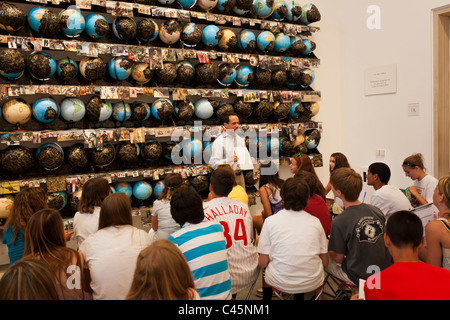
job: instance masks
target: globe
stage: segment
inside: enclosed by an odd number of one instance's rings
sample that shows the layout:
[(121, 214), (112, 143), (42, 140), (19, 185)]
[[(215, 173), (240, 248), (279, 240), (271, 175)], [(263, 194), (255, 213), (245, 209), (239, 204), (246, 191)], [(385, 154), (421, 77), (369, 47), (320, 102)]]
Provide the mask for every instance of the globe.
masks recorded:
[(69, 200), (69, 204), (70, 208), (76, 212), (77, 210), (78, 212), (78, 206), (81, 198), (82, 192), (82, 190), (78, 190), (70, 194)]
[(54, 99), (50, 98), (43, 98), (38, 100), (33, 103), (32, 108), (33, 114), (36, 119), (37, 120), (42, 123), (49, 123), (53, 121), (59, 117), (60, 113), (60, 109)]
[(289, 0), (287, 1), (288, 9), (287, 13), (286, 15), (285, 20), (289, 22), (294, 22), (299, 20), (302, 13), (302, 9), (301, 4), (298, 3), (294, 1)]
[(201, 40), (202, 36), (202, 29), (200, 25), (195, 23), (186, 23), (183, 28), (182, 31), (181, 36), (181, 40), (185, 46), (190, 47), (196, 47)]
[(155, 81), (160, 85), (173, 85), (177, 77), (177, 69), (175, 64), (171, 62), (164, 62), (162, 68), (155, 71)]
[(203, 144), (203, 159), (205, 163), (209, 163), (211, 157), (212, 151), (211, 146), (211, 142), (209, 141), (205, 141)]
[(158, 198), (161, 194), (164, 189), (164, 181), (158, 181), (155, 185), (153, 189), (153, 192), (154, 196)]
[(117, 102), (113, 104), (112, 113), (114, 119), (118, 121), (123, 122), (127, 120), (131, 117), (131, 108), (129, 104), (122, 101), (123, 102)]
[(220, 29), (215, 25), (208, 25), (203, 28), (202, 33), (202, 43), (209, 47), (214, 47), (218, 45), (218, 33)]
[(186, 121), (191, 121), (194, 114), (194, 105), (191, 101), (185, 100), (183, 101), (178, 101), (175, 103), (174, 112), (176, 117), (180, 119)]
[(195, 190), (200, 193), (207, 191), (208, 191), (209, 186), (209, 182), (207, 177), (204, 175), (198, 175), (196, 176), (191, 178), (190, 181), (191, 187)]
[(232, 84), (235, 80), (237, 76), (237, 74), (236, 69), (229, 64), (225, 63), (220, 65), (219, 66), (219, 76), (217, 80), (220, 84), (224, 86), (228, 86)]
[(194, 112), (197, 118), (205, 120), (211, 118), (214, 113), (214, 111), (213, 107), (208, 99), (204, 98), (197, 100), (194, 105)]
[(232, 10), (236, 3), (236, 0), (218, 0), (216, 7), (222, 13), (226, 14), (230, 14), (232, 11)]
[(135, 183), (133, 187), (133, 193), (134, 197), (140, 200), (145, 200), (149, 198), (152, 194), (152, 188), (150, 183), (143, 181), (139, 181)]
[(42, 52), (34, 52), (27, 58), (27, 66), (28, 70), (33, 77), (39, 80), (49, 80), (55, 73), (57, 69), (57, 65), (56, 61), (50, 54)]
[(179, 62), (176, 65), (177, 75), (176, 82), (182, 84), (190, 84), (194, 78), (195, 74), (195, 69), (192, 63), (188, 61), (184, 60)]
[(256, 106), (253, 112), (254, 116), (263, 120), (268, 119), (273, 113), (273, 111), (274, 107), (272, 103), (266, 99), (261, 99), (261, 100)]
[(25, 60), (21, 52), (17, 50), (13, 49), (3, 49), (0, 53), (0, 74), (5, 77), (11, 80), (15, 80), (20, 78), (24, 73), (26, 65)]
[(118, 183), (114, 185), (115, 192), (120, 192), (124, 193), (129, 197), (131, 197), (133, 193), (133, 189), (129, 183), (125, 182), (120, 182), (122, 183)]
[(115, 159), (116, 153), (114, 146), (110, 143), (104, 143), (103, 145), (103, 149), (93, 149), (91, 153), (93, 164), (101, 168), (105, 167), (113, 163)]
[(304, 133), (305, 139), (305, 144), (308, 149), (313, 149), (317, 148), (321, 139), (321, 134), (319, 130), (317, 129), (310, 129), (312, 130), (308, 130)]
[(284, 156), (288, 156), (286, 157), (292, 156), (292, 155), (294, 152), (294, 146), (292, 141), (290, 141), (290, 139), (286, 137), (282, 137), (278, 140), (280, 140), (280, 153)]
[(235, 34), (231, 29), (225, 28), (227, 29), (223, 29), (218, 32), (218, 47), (225, 51), (234, 51), (237, 45), (237, 39)]
[(272, 18), (277, 21), (281, 21), (284, 20), (288, 10), (287, 0), (275, 0), (274, 3), (273, 9)]
[(181, 26), (178, 21), (174, 19), (169, 19), (171, 20), (164, 21), (162, 24), (160, 29), (159, 36), (162, 42), (166, 44), (173, 44), (177, 42), (180, 38), (182, 29)]
[(190, 9), (196, 4), (197, 0), (176, 0), (178, 4), (179, 3), (183, 8), (184, 9)]
[(93, 96), (88, 102), (86, 105), (86, 112), (89, 119), (96, 122), (101, 122), (105, 121), (111, 117), (113, 110), (111, 103), (102, 99), (98, 96)]
[(253, 5), (254, 10), (257, 16), (261, 18), (266, 18), (270, 16), (273, 12), (274, 10), (273, 6), (275, 1), (271, 0), (254, 0)]
[(17, 174), (22, 173), (32, 168), (34, 164), (34, 158), (32, 154), (29, 149), (22, 146), (10, 146), (5, 149), (0, 156), (0, 164), (3, 169), (10, 173)]
[(290, 104), (286, 103), (282, 103), (279, 101), (275, 101), (274, 104), (273, 114), (275, 118), (279, 121), (283, 120), (284, 119), (290, 115)]
[(71, 122), (76, 122), (82, 120), (85, 115), (86, 111), (85, 105), (83, 101), (77, 98), (66, 98), (64, 99), (63, 99), (60, 105), (61, 115), (64, 120)]
[(245, 29), (238, 34), (237, 39), (237, 44), (240, 49), (248, 52), (252, 52), (256, 47), (256, 37), (253, 31)]
[(2, 109), (3, 117), (8, 123), (16, 125), (17, 124), (24, 124), (28, 122), (31, 118), (32, 114), (32, 110), (29, 104), (24, 100), (20, 98), (16, 98), (9, 100), (3, 104)]
[(253, 0), (236, 0), (236, 5), (232, 8), (233, 13), (239, 16), (245, 16), (250, 10), (252, 8)]
[(303, 42), (303, 40), (301, 36), (296, 35), (291, 37), (291, 44), (289, 49), (294, 55), (298, 55), (303, 54), (306, 50), (306, 46)]
[(48, 203), (48, 207), (59, 211), (63, 209), (64, 209), (68, 202), (68, 196), (67, 192), (63, 191), (56, 191), (58, 192), (53, 192), (48, 194), (47, 199)]
[(279, 154), (281, 148), (280, 139), (279, 139), (275, 137), (268, 137), (267, 142), (267, 148), (268, 152), (270, 152), (272, 156), (276, 154)]
[(42, 36), (49, 37), (54, 37), (59, 33), (60, 29), (60, 20), (57, 14), (44, 7), (33, 7), (28, 13), (28, 23), (31, 29), (35, 32)]
[(121, 16), (115, 18), (112, 24), (112, 29), (114, 34), (118, 39), (123, 40), (126, 42), (130, 42), (134, 40), (136, 38), (137, 32), (137, 27), (135, 22), (132, 18), (128, 17)]
[(84, 17), (80, 11), (72, 8), (68, 8), (60, 12), (59, 15), (61, 27), (61, 30), (63, 33), (65, 35), (72, 38), (77, 37), (84, 31), (86, 23)]
[(216, 7), (217, 3), (218, 0), (197, 0), (197, 5), (202, 9), (206, 11), (208, 11)]
[(286, 73), (287, 72), (282, 69), (275, 69), (277, 70), (272, 70), (271, 79), (271, 85), (274, 87), (279, 87), (283, 86), (286, 81), (287, 77)]
[(24, 11), (13, 4), (6, 2), (0, 2), (0, 29), (9, 32), (15, 32), (20, 30), (24, 26), (26, 19), (26, 15)]
[(148, 119), (151, 115), (151, 109), (149, 105), (147, 103), (139, 101), (136, 101), (132, 103), (131, 108), (132, 113), (131, 118), (131, 120), (136, 121), (144, 121)]
[(154, 40), (158, 37), (159, 30), (159, 26), (158, 25), (153, 19), (147, 18), (143, 18), (138, 22), (137, 27), (137, 36), (139, 40), (146, 42), (150, 42)]
[(301, 111), (303, 107), (302, 101), (296, 100), (292, 102), (290, 108), (290, 117), (295, 119), (296, 118), (300, 116)]
[(172, 103), (169, 99), (162, 98), (154, 101), (151, 106), (152, 115), (157, 119), (160, 120), (166, 120), (170, 118), (174, 112), (173, 104)]
[(163, 5), (168, 6), (174, 2), (176, 0), (158, 0), (159, 3)]
[(311, 115), (309, 116), (313, 117), (317, 115), (320, 109), (319, 104), (316, 102), (312, 102), (310, 103), (309, 104), (309, 108), (311, 112)]
[(257, 46), (261, 51), (265, 52), (269, 52), (273, 50), (274, 48), (275, 37), (273, 33), (269, 31), (262, 31), (258, 36), (256, 42)]
[(309, 151), (308, 150), (305, 143), (305, 138), (303, 134), (299, 134), (294, 140), (292, 146), (293, 144), (293, 149), (294, 153), (298, 153), (305, 154)]
[(83, 77), (88, 80), (91, 81), (99, 80), (103, 78), (106, 71), (106, 65), (101, 57), (85, 57), (80, 61), (79, 68), (80, 72)]
[(124, 80), (128, 78), (131, 74), (132, 68), (132, 62), (128, 58), (121, 56), (119, 57), (115, 57), (110, 60), (107, 65), (107, 69), (109, 74), (113, 79), (118, 80)]
[(182, 148), (185, 156), (189, 157), (187, 158), (194, 157), (198, 157), (202, 155), (202, 141), (198, 139), (191, 139), (183, 140), (181, 144), (182, 144)]
[(160, 158), (162, 154), (163, 151), (161, 143), (155, 140), (148, 140), (142, 147), (141, 155), (144, 160), (149, 161), (154, 161)]
[(277, 33), (275, 37), (275, 43), (274, 50), (277, 52), (281, 53), (285, 52), (289, 49), (290, 45), (290, 37), (283, 33)]
[(308, 68), (305, 68), (301, 70), (301, 72), (299, 84), (303, 87), (305, 88), (309, 86), (313, 83), (315, 78), (315, 74), (314, 71)]
[(254, 82), (260, 86), (266, 86), (270, 84), (271, 82), (271, 71), (270, 69), (260, 68), (259, 67), (254, 70)]
[(149, 63), (145, 62), (134, 62), (132, 66), (131, 73), (131, 77), (140, 85), (142, 85), (148, 82), (152, 79), (154, 72), (150, 67)]
[(253, 74), (253, 70), (250, 66), (246, 65), (238, 65), (236, 68), (236, 78), (235, 80), (238, 85), (242, 86), (246, 86), (250, 84), (253, 80), (254, 76)]
[(209, 62), (211, 63), (200, 63), (196, 65), (195, 74), (196, 81), (200, 84), (208, 85), (211, 84), (215, 83), (217, 78), (219, 77), (219, 68), (218, 64), (214, 62)]
[(59, 77), (65, 82), (75, 78), (79, 71), (77, 63), (73, 60), (67, 57), (59, 60), (58, 59), (57, 66), (57, 70), (56, 72)]
[(295, 66), (291, 66), (290, 70), (286, 71), (286, 83), (288, 87), (292, 88), (296, 86), (300, 79), (301, 75), (301, 71), (300, 67)]
[(302, 39), (302, 43), (304, 44), (306, 48), (301, 54), (308, 55), (315, 50), (316, 46), (315, 42), (312, 41), (308, 39)]
[(108, 33), (110, 28), (109, 25), (108, 20), (102, 15), (95, 13), (90, 13), (85, 19), (86, 23), (85, 28), (86, 33), (92, 38), (95, 39), (99, 39), (103, 37)]
[(117, 147), (117, 152), (116, 150), (118, 160), (126, 165), (135, 163), (137, 162), (139, 158), (140, 149), (138, 145), (139, 144), (128, 142), (121, 142)]
[(64, 152), (62, 148), (58, 144), (54, 143), (48, 143), (39, 147), (36, 151), (36, 156), (37, 162), (40, 166), (46, 170), (55, 170), (59, 168), (64, 162)]
[(245, 103), (243, 98), (240, 98), (236, 99), (233, 105), (235, 112), (238, 114), (239, 118), (247, 119), (251, 114), (252, 114), (253, 110), (252, 104), (246, 102)]
[(70, 147), (67, 153), (67, 162), (72, 166), (75, 168), (81, 168), (85, 167), (88, 163), (89, 161), (88, 156), (83, 144), (81, 143), (77, 143)]
[(14, 200), (9, 197), (3, 197), (1, 198), (0, 199), (0, 219), (6, 219), (9, 217), (11, 210), (13, 206)]
[(303, 24), (308, 25), (315, 22), (320, 21), (321, 17), (320, 13), (318, 9), (314, 4), (310, 3), (311, 4), (306, 4), (302, 6), (302, 12), (300, 18), (300, 20)]

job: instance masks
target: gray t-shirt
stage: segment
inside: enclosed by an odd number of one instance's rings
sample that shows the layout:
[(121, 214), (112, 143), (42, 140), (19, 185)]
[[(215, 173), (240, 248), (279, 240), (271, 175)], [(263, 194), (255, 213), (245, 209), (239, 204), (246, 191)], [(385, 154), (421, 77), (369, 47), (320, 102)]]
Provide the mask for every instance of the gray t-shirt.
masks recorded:
[(360, 278), (366, 279), (373, 274), (386, 268), (391, 264), (391, 257), (384, 243), (385, 223), (385, 219), (383, 214), (377, 207), (363, 203), (362, 204), (348, 207), (339, 215), (333, 221), (330, 235), (329, 246), (329, 250), (333, 251), (340, 254), (345, 254), (346, 258), (342, 264), (342, 269), (348, 276), (353, 283), (358, 283)]

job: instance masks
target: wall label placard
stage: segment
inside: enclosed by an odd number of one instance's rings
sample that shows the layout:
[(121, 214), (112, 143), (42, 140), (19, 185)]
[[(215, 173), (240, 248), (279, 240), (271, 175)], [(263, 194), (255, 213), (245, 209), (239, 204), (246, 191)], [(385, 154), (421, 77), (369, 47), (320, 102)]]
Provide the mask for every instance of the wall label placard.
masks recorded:
[(397, 91), (397, 64), (388, 65), (366, 69), (365, 74), (365, 95), (374, 95), (396, 93)]

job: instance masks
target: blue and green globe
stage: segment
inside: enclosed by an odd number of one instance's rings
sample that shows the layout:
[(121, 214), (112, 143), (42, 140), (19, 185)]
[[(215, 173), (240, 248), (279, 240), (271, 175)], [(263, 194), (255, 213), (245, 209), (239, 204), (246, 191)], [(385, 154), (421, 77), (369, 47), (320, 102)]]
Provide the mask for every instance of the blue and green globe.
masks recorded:
[(58, 105), (54, 99), (50, 98), (43, 98), (34, 102), (32, 106), (33, 114), (36, 119), (37, 120), (42, 123), (49, 123), (53, 121), (59, 117), (60, 113), (60, 109)]
[(125, 194), (129, 197), (131, 197), (133, 193), (133, 189), (131, 185), (129, 183), (125, 182), (120, 182), (122, 183), (117, 183), (114, 187), (116, 193), (119, 192), (121, 192)]
[(132, 62), (126, 57), (120, 56), (122, 57), (115, 57), (111, 59), (108, 63), (107, 68), (109, 74), (113, 79), (118, 80), (124, 80), (128, 78), (131, 74), (132, 68)]
[(219, 41), (218, 38), (218, 33), (220, 29), (215, 25), (208, 25), (203, 28), (202, 33), (202, 41), (205, 45), (209, 47), (213, 47), (217, 46)]
[(152, 188), (150, 183), (143, 181), (139, 181), (135, 183), (133, 187), (133, 193), (134, 197), (140, 200), (145, 200), (149, 198), (152, 194)]
[(85, 30), (88, 35), (94, 39), (99, 39), (103, 37), (108, 33), (110, 28), (109, 25), (108, 20), (103, 16), (99, 14), (95, 13), (90, 13), (85, 19), (86, 23)]
[(277, 33), (275, 37), (275, 48), (274, 46), (275, 51), (281, 53), (285, 52), (289, 49), (291, 40), (290, 37), (283, 33)]
[(253, 4), (254, 10), (258, 17), (262, 18), (266, 18), (270, 16), (273, 12), (274, 8), (273, 7), (274, 2), (272, 0), (266, 1), (268, 0), (254, 0)]
[(273, 33), (269, 31), (263, 31), (258, 35), (257, 40), (257, 46), (261, 51), (265, 52), (269, 52), (273, 50), (274, 48), (275, 37)]
[(238, 35), (237, 38), (237, 44), (240, 49), (246, 51), (253, 51), (256, 47), (256, 37), (252, 30), (243, 29)]
[(236, 80), (235, 78), (236, 83), (240, 85), (241, 86), (246, 86), (250, 84), (253, 81), (254, 75), (253, 69), (250, 66), (246, 65), (240, 65), (236, 67)]
[(131, 114), (132, 114), (130, 105), (128, 103), (121, 101), (123, 102), (118, 102), (113, 104), (113, 110), (112, 114), (114, 119), (121, 122), (128, 120), (131, 116)]
[(184, 9), (190, 9), (196, 4), (197, 0), (176, 0), (178, 4), (179, 3)]

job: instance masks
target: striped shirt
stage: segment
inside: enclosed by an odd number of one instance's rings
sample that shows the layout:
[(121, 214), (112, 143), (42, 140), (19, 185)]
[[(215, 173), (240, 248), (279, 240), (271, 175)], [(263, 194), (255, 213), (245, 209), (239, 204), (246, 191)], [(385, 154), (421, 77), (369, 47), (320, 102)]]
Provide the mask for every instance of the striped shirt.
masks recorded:
[(228, 268), (226, 246), (222, 226), (218, 223), (205, 220), (198, 224), (191, 224), (187, 223), (181, 228), (170, 236), (168, 240), (176, 244), (184, 255), (189, 265), (193, 275), (196, 289), (202, 300), (221, 300), (230, 299), (231, 280)]
[(204, 212), (206, 220), (219, 222), (223, 226), (226, 243), (228, 262), (231, 278), (231, 291), (233, 295), (249, 287), (257, 279), (259, 272), (257, 250), (252, 241), (253, 235), (253, 220), (249, 208), (243, 202), (225, 197), (216, 198), (204, 203)]

